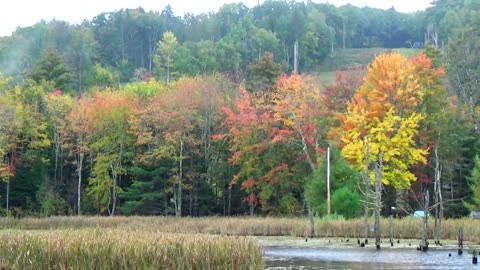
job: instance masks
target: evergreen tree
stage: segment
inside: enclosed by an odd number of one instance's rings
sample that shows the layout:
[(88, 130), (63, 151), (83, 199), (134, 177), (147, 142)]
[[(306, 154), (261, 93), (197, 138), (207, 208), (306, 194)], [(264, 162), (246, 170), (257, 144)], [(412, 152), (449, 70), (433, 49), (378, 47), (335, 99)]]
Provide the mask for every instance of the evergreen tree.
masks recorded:
[(43, 81), (47, 81), (54, 82), (56, 88), (63, 91), (67, 91), (71, 90), (74, 81), (72, 73), (69, 68), (66, 64), (64, 59), (54, 48), (49, 48), (42, 53), (41, 57), (35, 65), (29, 77), (39, 84)]
[(118, 196), (125, 201), (123, 205), (120, 208), (121, 213), (128, 215), (167, 215), (173, 213), (174, 209), (170, 207), (169, 200), (169, 195), (171, 192), (168, 187), (168, 181), (171, 172), (170, 170), (171, 162), (165, 161), (155, 167), (135, 167), (131, 169), (134, 177), (134, 180), (130, 186), (126, 188), (124, 192)]

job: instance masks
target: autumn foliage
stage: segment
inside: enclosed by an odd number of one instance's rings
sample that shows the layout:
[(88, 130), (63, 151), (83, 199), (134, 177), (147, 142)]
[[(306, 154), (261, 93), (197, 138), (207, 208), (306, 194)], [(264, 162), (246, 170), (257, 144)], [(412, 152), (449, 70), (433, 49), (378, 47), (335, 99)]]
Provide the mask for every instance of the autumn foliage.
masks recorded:
[(417, 179), (410, 171), (410, 167), (418, 162), (424, 162), (427, 149), (417, 148), (415, 139), (418, 134), (420, 121), (425, 117), (418, 109), (428, 88), (428, 79), (418, 77), (418, 70), (424, 70), (423, 76), (436, 76), (428, 72), (428, 63), (423, 55), (413, 60), (409, 60), (398, 53), (379, 55), (369, 68), (364, 82), (348, 106), (348, 112), (344, 117), (343, 129), (345, 130), (342, 140), (344, 146), (342, 152), (346, 158), (352, 161), (362, 170), (368, 170), (369, 164), (375, 163), (381, 158), (385, 164), (382, 180), (384, 184), (390, 184), (397, 188), (409, 187), (411, 182)]
[[(16, 181), (37, 163), (51, 164), (52, 186), (47, 195), (68, 194), (66, 203), (78, 214), (83, 212), (115, 215), (118, 206), (122, 214), (202, 215), (220, 211), (238, 214), (294, 215), (305, 213), (306, 183), (318, 183), (314, 196), (320, 197), (314, 211), (321, 211), (325, 193), (327, 147), (336, 155), (329, 160), (346, 166), (338, 167), (333, 193), (346, 185), (352, 193), (357, 187), (359, 170), (372, 184), (377, 179), (395, 189), (409, 188), (421, 175), (418, 170), (429, 170), (429, 165), (423, 166), (431, 149), (438, 146), (437, 134), (445, 132), (434, 127), (447, 114), (439, 112), (449, 103), (446, 92), (440, 92), (442, 68), (433, 68), (431, 60), (422, 54), (410, 59), (396, 53), (378, 55), (367, 69), (361, 68), (336, 72), (336, 84), (323, 89), (314, 76), (282, 74), (260, 91), (249, 91), (221, 76), (184, 77), (171, 81), (168, 85), (155, 81), (129, 83), (116, 89), (96, 89), (75, 97), (44, 85), (33, 84), (0, 93), (0, 114), (7, 124), (0, 124), (0, 174), (2, 179)], [(216, 208), (199, 207), (213, 200)], [(355, 173), (347, 170), (347, 159)], [(424, 173), (429, 180), (432, 176)]]

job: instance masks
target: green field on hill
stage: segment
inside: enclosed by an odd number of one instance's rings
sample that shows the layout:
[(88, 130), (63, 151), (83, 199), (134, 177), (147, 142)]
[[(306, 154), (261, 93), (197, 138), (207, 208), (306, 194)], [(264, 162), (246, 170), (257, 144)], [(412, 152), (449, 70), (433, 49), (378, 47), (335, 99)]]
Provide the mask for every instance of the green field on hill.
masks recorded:
[(394, 52), (398, 52), (408, 57), (411, 57), (420, 53), (423, 49), (397, 48), (393, 49), (379, 48), (363, 48), (359, 49), (339, 49), (325, 59), (318, 67), (314, 74), (316, 74), (321, 85), (330, 85), (335, 83), (335, 70), (342, 70), (358, 66), (367, 66), (374, 58), (376, 56), (383, 53)]

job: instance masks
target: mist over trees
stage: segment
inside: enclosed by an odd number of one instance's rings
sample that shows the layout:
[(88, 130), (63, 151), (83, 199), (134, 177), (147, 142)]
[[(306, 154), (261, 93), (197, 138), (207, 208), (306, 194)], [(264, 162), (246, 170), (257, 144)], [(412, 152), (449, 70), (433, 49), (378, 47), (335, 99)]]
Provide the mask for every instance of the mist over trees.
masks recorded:
[[(95, 64), (114, 71), (119, 82), (129, 82), (140, 69), (166, 79), (170, 76), (177, 78), (184, 75), (223, 73), (245, 76), (249, 75), (249, 65), (256, 62), (265, 52), (271, 52), (285, 73), (293, 69), (293, 46), (295, 41), (299, 41), (299, 54), (300, 70), (307, 71), (312, 70), (330, 54), (341, 48), (358, 48), (381, 47), (389, 48), (410, 47), (417, 42), (424, 42), (424, 34), (427, 24), (425, 11), (409, 14), (396, 12), (393, 7), (388, 10), (355, 7), (351, 5), (337, 7), (328, 4), (276, 1), (266, 1), (261, 5), (249, 8), (240, 3), (223, 4), (216, 13), (186, 14), (182, 17), (176, 16), (168, 5), (161, 12), (147, 11), (141, 8), (102, 13), (76, 26), (63, 21), (42, 21), (32, 26), (17, 29), (12, 35), (0, 39), (0, 66), (4, 76), (11, 76), (23, 82), (47, 49), (56, 51), (69, 66), (75, 81), (67, 90), (83, 91), (94, 84), (93, 76)], [(172, 33), (176, 41), (168, 49), (170, 53), (167, 67), (164, 59), (166, 46), (165, 33)], [(171, 72), (160, 72), (163, 68)]]
[[(331, 176), (332, 212), (349, 218), (361, 216), (364, 211), (361, 200), (371, 192), (381, 195), (376, 203), (382, 215), (390, 214), (393, 206), (410, 211), (419, 209), (426, 194), (433, 199), (439, 186), (445, 200), (441, 215), (458, 218), (478, 208), (478, 108), (480, 83), (479, 46), (480, 5), (472, 1), (437, 0), (427, 11), (408, 14), (389, 9), (385, 10), (304, 2), (268, 1), (251, 9), (240, 3), (225, 4), (216, 13), (176, 16), (168, 5), (161, 12), (130, 9), (102, 13), (78, 25), (56, 20), (39, 22), (31, 27), (19, 28), (10, 36), (0, 39), (0, 214), (19, 216), (73, 215), (77, 214), (130, 215), (305, 215), (310, 207), (318, 215), (327, 214), (326, 175), (328, 170)], [(368, 48), (417, 48), (409, 59), (396, 53), (382, 54), (370, 68), (354, 62), (337, 71), (335, 81), (328, 85), (318, 76), (319, 66), (329, 59), (350, 50)], [(295, 41), (298, 45), (299, 74), (292, 74)], [(329, 147), (331, 168), (326, 168), (326, 154)]]

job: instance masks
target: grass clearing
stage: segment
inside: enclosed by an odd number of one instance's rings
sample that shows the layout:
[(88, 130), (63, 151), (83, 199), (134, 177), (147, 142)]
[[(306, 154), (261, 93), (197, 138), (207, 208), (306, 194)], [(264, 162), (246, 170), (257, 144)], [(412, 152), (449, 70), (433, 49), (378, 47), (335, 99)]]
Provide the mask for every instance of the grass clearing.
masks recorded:
[(407, 57), (411, 57), (415, 55), (420, 53), (423, 49), (399, 48), (392, 49), (382, 48), (360, 48), (356, 49), (340, 49), (336, 50), (333, 54), (329, 56), (319, 65), (318, 70), (320, 72), (329, 72), (337, 70), (341, 70), (360, 65), (364, 66), (369, 64), (378, 55), (383, 53), (394, 52), (398, 52)]
[(315, 74), (316, 76), (317, 82), (319, 86), (325, 87), (330, 85), (334, 85), (335, 83), (336, 76), (334, 71), (323, 71)]
[(407, 57), (412, 57), (423, 51), (421, 49), (401, 48), (390, 49), (380, 48), (363, 48), (359, 49), (340, 49), (336, 51), (331, 55), (330, 55), (311, 73), (316, 78), (318, 85), (324, 87), (335, 84), (336, 75), (334, 71), (343, 70), (360, 66), (366, 66), (371, 63), (376, 56), (383, 53), (394, 52), (398, 52)]

